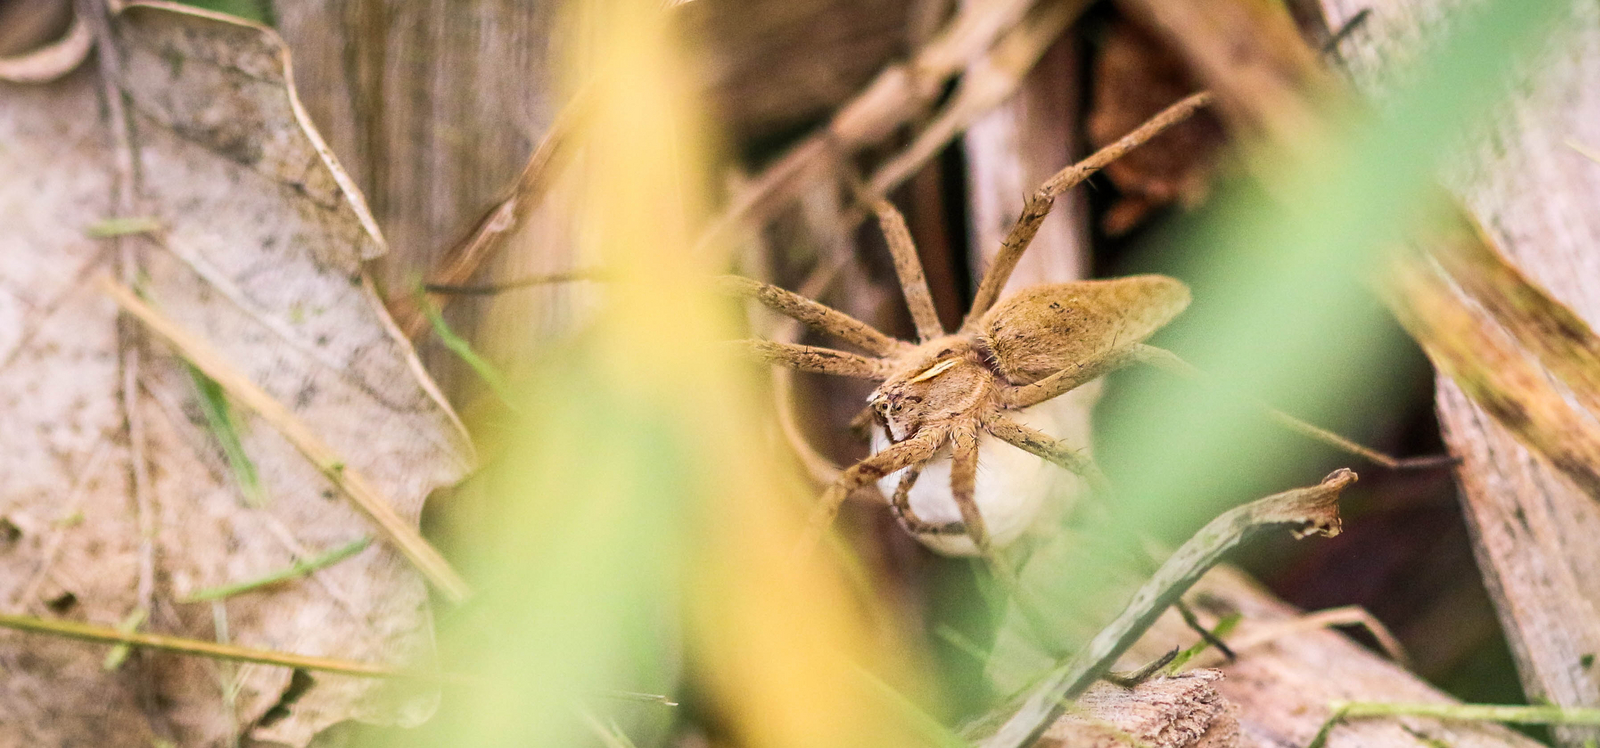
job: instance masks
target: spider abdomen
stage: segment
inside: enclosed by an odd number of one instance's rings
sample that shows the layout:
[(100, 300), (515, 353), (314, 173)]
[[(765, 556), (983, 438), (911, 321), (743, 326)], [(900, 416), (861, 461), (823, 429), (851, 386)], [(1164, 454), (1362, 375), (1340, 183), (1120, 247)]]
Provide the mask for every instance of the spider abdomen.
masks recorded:
[(1114, 346), (1143, 341), (1166, 324), (1189, 304), (1190, 296), (1184, 283), (1161, 275), (1140, 275), (1121, 278), (1030, 286), (1006, 298), (984, 315), (978, 329), (983, 343), (1000, 374), (1013, 384), (1029, 384), (1073, 364), (1088, 361)]

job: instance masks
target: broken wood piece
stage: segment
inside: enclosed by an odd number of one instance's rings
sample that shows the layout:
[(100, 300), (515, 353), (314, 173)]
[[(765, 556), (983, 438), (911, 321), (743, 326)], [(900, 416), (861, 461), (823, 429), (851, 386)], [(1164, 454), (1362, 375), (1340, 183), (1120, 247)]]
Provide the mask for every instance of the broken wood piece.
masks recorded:
[(1083, 694), (1072, 711), (1065, 714), (1049, 727), (1034, 745), (1038, 748), (1122, 748), (1130, 744), (1162, 748), (1231, 748), (1239, 744), (1240, 728), (1236, 706), (1219, 693), (1214, 684), (1225, 678), (1220, 670), (1199, 669), (1176, 676), (1148, 680), (1129, 690), (1107, 683), (1098, 683)]

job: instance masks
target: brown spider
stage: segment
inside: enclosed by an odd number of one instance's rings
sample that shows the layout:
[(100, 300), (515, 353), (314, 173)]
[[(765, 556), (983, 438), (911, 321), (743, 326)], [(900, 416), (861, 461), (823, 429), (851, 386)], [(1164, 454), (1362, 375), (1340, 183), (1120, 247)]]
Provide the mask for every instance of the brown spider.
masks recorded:
[[(1093, 462), (1070, 446), (1022, 422), (1025, 411), (1129, 363), (1155, 357), (1143, 341), (1188, 306), (1189, 292), (1179, 280), (1155, 275), (1032, 286), (994, 306), (995, 298), (1049, 206), (1025, 214), (1018, 227), (1026, 236), (1008, 243), (981, 284), (961, 330), (947, 334), (938, 321), (930, 294), (902, 216), (884, 200), (874, 206), (886, 236), (920, 337), (917, 343), (896, 340), (843, 313), (771, 285), (732, 276), (723, 281), (731, 291), (754, 298), (774, 310), (868, 352), (872, 357), (823, 348), (756, 340), (742, 341), (761, 359), (797, 369), (882, 382), (867, 399), (871, 414), (890, 444), (845, 471), (824, 493), (808, 529), (807, 545), (824, 531), (849, 492), (903, 469), (890, 505), (905, 529), (944, 553), (990, 555), (994, 519), (1005, 524), (998, 537), (1002, 546), (1025, 530), (1033, 512), (999, 518), (977, 502), (979, 440), (987, 435), (1068, 469), (1098, 488), (1106, 484)], [(912, 510), (910, 492), (922, 471), (947, 447), (950, 453), (950, 489), (961, 518), (959, 522), (927, 523)]]
[[(1039, 502), (1017, 497), (1016, 485), (992, 477), (990, 490), (979, 492), (979, 441), (999, 440), (1081, 476), (1099, 493), (1109, 485), (1090, 457), (1028, 423), (1031, 409), (1103, 375), (1132, 363), (1145, 363), (1192, 376), (1196, 372), (1174, 354), (1142, 342), (1180, 313), (1191, 300), (1187, 286), (1174, 278), (1152, 275), (1031, 286), (996, 304), (1000, 292), (1057, 197), (1105, 164), (1175, 122), (1177, 105), (1117, 143), (1054, 176), (1030, 198), (981, 284), (959, 330), (949, 333), (941, 326), (905, 220), (888, 201), (877, 199), (872, 204), (886, 238), (919, 337), (916, 344), (895, 339), (839, 311), (775, 286), (740, 277), (724, 277), (724, 287), (870, 354), (760, 340), (739, 341), (758, 359), (796, 369), (881, 382), (868, 398), (871, 417), (881, 432), (876, 452), (847, 469), (824, 491), (800, 547), (813, 547), (851, 491), (903, 471), (892, 491), (891, 508), (904, 528), (937, 551), (992, 558), (991, 548), (1015, 540), (1030, 524)], [(927, 522), (913, 510), (913, 488), (924, 468), (941, 465), (948, 449), (951, 511), (949, 521)], [(1440, 459), (1395, 460), (1270, 408), (1267, 414), (1284, 426), (1391, 468), (1438, 465)], [(1189, 112), (1204, 100), (1192, 96)]]

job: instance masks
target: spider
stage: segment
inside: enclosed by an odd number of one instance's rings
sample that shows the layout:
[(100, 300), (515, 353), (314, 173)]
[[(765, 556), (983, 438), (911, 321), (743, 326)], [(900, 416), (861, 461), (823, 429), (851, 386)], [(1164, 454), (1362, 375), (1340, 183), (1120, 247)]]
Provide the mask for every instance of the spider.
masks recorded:
[[(1038, 409), (1050, 400), (1122, 367), (1141, 362), (1190, 376), (1198, 373), (1174, 354), (1143, 342), (1187, 307), (1191, 294), (1182, 282), (1159, 274), (1036, 285), (999, 300), (1001, 291), (1057, 197), (1108, 162), (1159, 131), (1164, 114), (1121, 141), (1054, 176), (1031, 197), (978, 288), (961, 327), (950, 333), (941, 326), (911, 237), (901, 214), (883, 198), (869, 200), (893, 256), (895, 269), (917, 331), (916, 343), (895, 339), (842, 312), (776, 286), (736, 276), (721, 279), (726, 291), (749, 298), (871, 355), (763, 340), (738, 341), (757, 359), (795, 369), (880, 382), (866, 401), (876, 429), (875, 452), (847, 469), (822, 493), (800, 548), (814, 547), (851, 491), (879, 481), (901, 526), (935, 551), (993, 559), (993, 550), (1019, 538), (1038, 513), (1042, 492), (1016, 473), (1043, 463), (1015, 463), (1011, 446), (1079, 475), (1099, 494), (1108, 491), (1108, 483), (1091, 458), (1037, 427), (1050, 419)], [(1396, 460), (1275, 410), (1267, 409), (1272, 419), (1303, 434), (1391, 468), (1432, 466), (1438, 459)], [(950, 491), (913, 491), (921, 474), (948, 469)], [(978, 473), (980, 452), (1009, 468)]]
[[(900, 472), (889, 505), (902, 527), (932, 548), (948, 554), (990, 556), (995, 545), (1007, 545), (1026, 530), (1039, 506), (1004, 486), (1006, 471), (993, 471), (995, 484), (978, 493), (980, 445), (997, 440), (1072, 471), (1098, 490), (1108, 485), (1093, 461), (1030, 423), (1035, 407), (1124, 365), (1160, 356), (1142, 342), (1183, 310), (1190, 300), (1186, 285), (1170, 277), (1150, 275), (1034, 286), (994, 303), (1031, 234), (1019, 242), (1009, 241), (982, 282), (961, 328), (947, 333), (940, 324), (904, 219), (886, 200), (873, 205), (887, 240), (919, 337), (915, 343), (895, 339), (839, 311), (775, 286), (739, 277), (724, 277), (724, 287), (873, 355), (759, 340), (740, 341), (762, 360), (796, 369), (881, 382), (866, 400), (880, 442), (875, 453), (845, 470), (825, 491), (809, 523), (807, 546), (825, 531), (849, 492)], [(923, 472), (948, 450), (950, 495), (960, 521), (926, 522), (912, 506), (912, 490)]]

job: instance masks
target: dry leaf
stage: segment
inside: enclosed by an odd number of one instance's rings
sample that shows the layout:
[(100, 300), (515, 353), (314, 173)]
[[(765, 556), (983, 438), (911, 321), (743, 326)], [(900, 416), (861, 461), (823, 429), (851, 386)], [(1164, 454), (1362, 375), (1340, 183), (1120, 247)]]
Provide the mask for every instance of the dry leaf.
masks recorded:
[[(155, 343), (142, 344), (137, 410), (148, 434), (141, 450), (150, 475), (153, 533), (143, 548), (122, 405), (116, 308), (86, 281), (111, 266), (115, 253), (84, 230), (112, 216), (121, 175), (99, 75), (84, 68), (44, 87), (0, 84), (0, 247), (0, 486), (0, 514), (15, 531), (0, 537), (0, 606), (114, 626), (138, 608), (141, 557), (153, 556), (155, 603), (144, 629), (207, 639), (219, 636), (210, 605), (176, 603), (186, 592), (284, 569), (299, 554), (314, 554), (374, 533), (367, 520), (269, 426), (240, 411), (243, 445), (258, 469), (268, 504), (249, 508), (197, 403), (195, 386), (181, 361)], [(294, 100), (284, 46), (269, 30), (163, 7), (131, 7), (113, 21), (138, 173), (137, 212), (164, 227), (154, 238), (126, 238), (143, 265), (142, 289), (165, 314), (208, 340), (377, 483), (401, 515), (414, 522), (429, 491), (462, 477), (473, 457), (463, 431), (376, 300), (361, 264), (384, 250), (371, 217)], [(147, 746), (157, 737), (188, 746), (227, 744), (234, 733), (303, 746), (319, 730), (347, 718), (412, 725), (429, 715), (436, 696), (393, 684), (320, 674), (289, 704), (290, 672), (278, 667), (240, 666), (149, 652), (136, 653), (118, 672), (103, 672), (101, 647), (33, 635), (0, 634), (0, 744)], [(240, 645), (396, 665), (426, 665), (433, 651), (428, 598), (419, 576), (391, 548), (378, 546), (305, 579), (226, 601), (227, 638)], [(221, 684), (235, 678), (239, 689), (230, 698)]]
[[(1183, 61), (1148, 32), (1132, 22), (1121, 20), (1111, 26), (1094, 67), (1093, 103), (1086, 123), (1091, 146), (1098, 148), (1106, 146), (1176, 102), (1199, 90)], [(1123, 194), (1103, 218), (1104, 229), (1113, 236), (1132, 229), (1153, 210), (1175, 202), (1192, 208), (1208, 195), (1210, 179), (1227, 137), (1214, 114), (1202, 112), (1107, 166), (1103, 172)]]
[(92, 35), (87, 24), (74, 14), (72, 0), (14, 0), (0, 4), (0, 81), (27, 83), (41, 83), (54, 80), (70, 72), (83, 62), (92, 46)]

